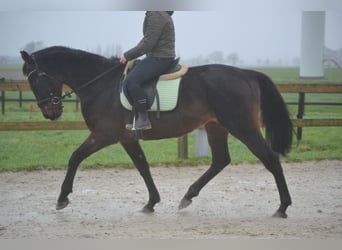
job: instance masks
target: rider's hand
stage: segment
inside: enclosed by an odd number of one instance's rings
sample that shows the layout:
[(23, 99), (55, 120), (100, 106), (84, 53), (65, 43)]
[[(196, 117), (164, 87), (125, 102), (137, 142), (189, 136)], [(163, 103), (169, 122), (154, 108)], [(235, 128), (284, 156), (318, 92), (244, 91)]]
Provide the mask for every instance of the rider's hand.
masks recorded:
[(126, 64), (127, 63), (127, 59), (125, 58), (126, 57), (122, 55), (120, 59), (120, 63), (122, 64)]

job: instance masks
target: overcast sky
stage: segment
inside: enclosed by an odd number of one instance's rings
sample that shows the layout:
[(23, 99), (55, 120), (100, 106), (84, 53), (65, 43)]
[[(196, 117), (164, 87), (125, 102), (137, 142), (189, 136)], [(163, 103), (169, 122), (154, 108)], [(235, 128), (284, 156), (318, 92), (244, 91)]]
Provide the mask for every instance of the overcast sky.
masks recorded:
[[(327, 47), (334, 49), (342, 48), (342, 0), (229, 0), (221, 1), (217, 0), (205, 1), (197, 1), (203, 5), (194, 5), (194, 0), (190, 6), (181, 5), (169, 6), (176, 10), (173, 16), (176, 30), (176, 47), (177, 55), (186, 58), (204, 56), (214, 51), (223, 51), (226, 55), (235, 52), (245, 62), (254, 63), (258, 59), (263, 59), (291, 61), (295, 57), (300, 56), (301, 19), (302, 11), (315, 10), (326, 11), (325, 43)], [(101, 0), (93, 1), (87, 0), (65, 1), (67, 0), (51, 1), (35, 0), (31, 1), (11, 0), (0, 0), (0, 55), (17, 56), (22, 48), (30, 41), (43, 41), (45, 46), (60, 45), (86, 50), (95, 51), (99, 44), (104, 50), (109, 46), (120, 45), (124, 51), (135, 45), (142, 38), (142, 24), (144, 17), (144, 8), (140, 5), (122, 7), (107, 5), (114, 1)], [(160, 6), (151, 5), (149, 9)]]

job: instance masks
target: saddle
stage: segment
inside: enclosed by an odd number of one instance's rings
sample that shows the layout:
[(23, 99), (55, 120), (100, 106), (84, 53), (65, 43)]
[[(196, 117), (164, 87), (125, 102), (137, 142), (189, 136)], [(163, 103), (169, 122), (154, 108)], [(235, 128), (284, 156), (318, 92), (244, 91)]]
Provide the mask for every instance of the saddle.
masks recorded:
[[(147, 97), (147, 105), (149, 111), (157, 111), (159, 116), (159, 111), (168, 111), (174, 109), (176, 105), (180, 80), (183, 75), (185, 75), (188, 69), (187, 65), (179, 65), (179, 58), (177, 58), (170, 67), (168, 71), (161, 75), (157, 78), (143, 84), (143, 88)], [(129, 110), (132, 110), (132, 102), (129, 97), (126, 87), (124, 84), (124, 80), (129, 71), (133, 69), (141, 60), (133, 60), (128, 62), (124, 71), (123, 76), (121, 80), (121, 90), (120, 99), (123, 106), (124, 107)]]

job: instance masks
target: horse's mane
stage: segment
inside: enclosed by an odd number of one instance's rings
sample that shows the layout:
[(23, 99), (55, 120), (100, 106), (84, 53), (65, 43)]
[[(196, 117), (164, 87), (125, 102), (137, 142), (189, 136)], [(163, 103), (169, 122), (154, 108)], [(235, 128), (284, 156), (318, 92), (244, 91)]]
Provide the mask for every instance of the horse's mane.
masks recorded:
[(110, 58), (106, 58), (106, 57), (89, 52), (77, 49), (61, 46), (52, 46), (32, 53), (32, 55), (37, 62), (45, 63), (51, 60), (56, 61), (61, 61), (65, 60), (66, 62), (70, 60), (77, 60), (83, 62), (93, 63), (96, 65), (114, 65), (119, 63), (119, 58), (114, 56)]

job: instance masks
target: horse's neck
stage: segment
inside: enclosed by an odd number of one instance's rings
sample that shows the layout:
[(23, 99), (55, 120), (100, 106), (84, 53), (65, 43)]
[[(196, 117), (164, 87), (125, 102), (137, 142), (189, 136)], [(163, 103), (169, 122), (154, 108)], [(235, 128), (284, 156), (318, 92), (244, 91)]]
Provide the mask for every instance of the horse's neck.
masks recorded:
[[(57, 54), (53, 57), (53, 61), (51, 63), (51, 56), (45, 58), (43, 57), (39, 58), (41, 66), (47, 66), (44, 70), (50, 75), (62, 82), (66, 85), (70, 87), (80, 98), (89, 91), (98, 91), (94, 86), (99, 86), (99, 88), (105, 88), (109, 81), (105, 81), (101, 78), (93, 81), (98, 77), (105, 72), (116, 65), (120, 68), (120, 64), (119, 59), (108, 60), (108, 61), (103, 58), (93, 58), (90, 56), (85, 59), (79, 57), (72, 54), (67, 57), (65, 53)], [(113, 77), (116, 77), (115, 73), (113, 71)], [(121, 70), (115, 70), (116, 73)], [(114, 79), (110, 82), (113, 83)], [(122, 67), (121, 67), (123, 72), (123, 65)]]
[(97, 72), (88, 73), (90, 72), (80, 72), (66, 73), (65, 76), (66, 76), (63, 82), (73, 90), (78, 96), (81, 100), (85, 97), (94, 96), (104, 91), (102, 90), (108, 89), (109, 85), (113, 85), (118, 86), (120, 79), (121, 71), (113, 75), (113, 72), (106, 72), (110, 69), (104, 69)]

